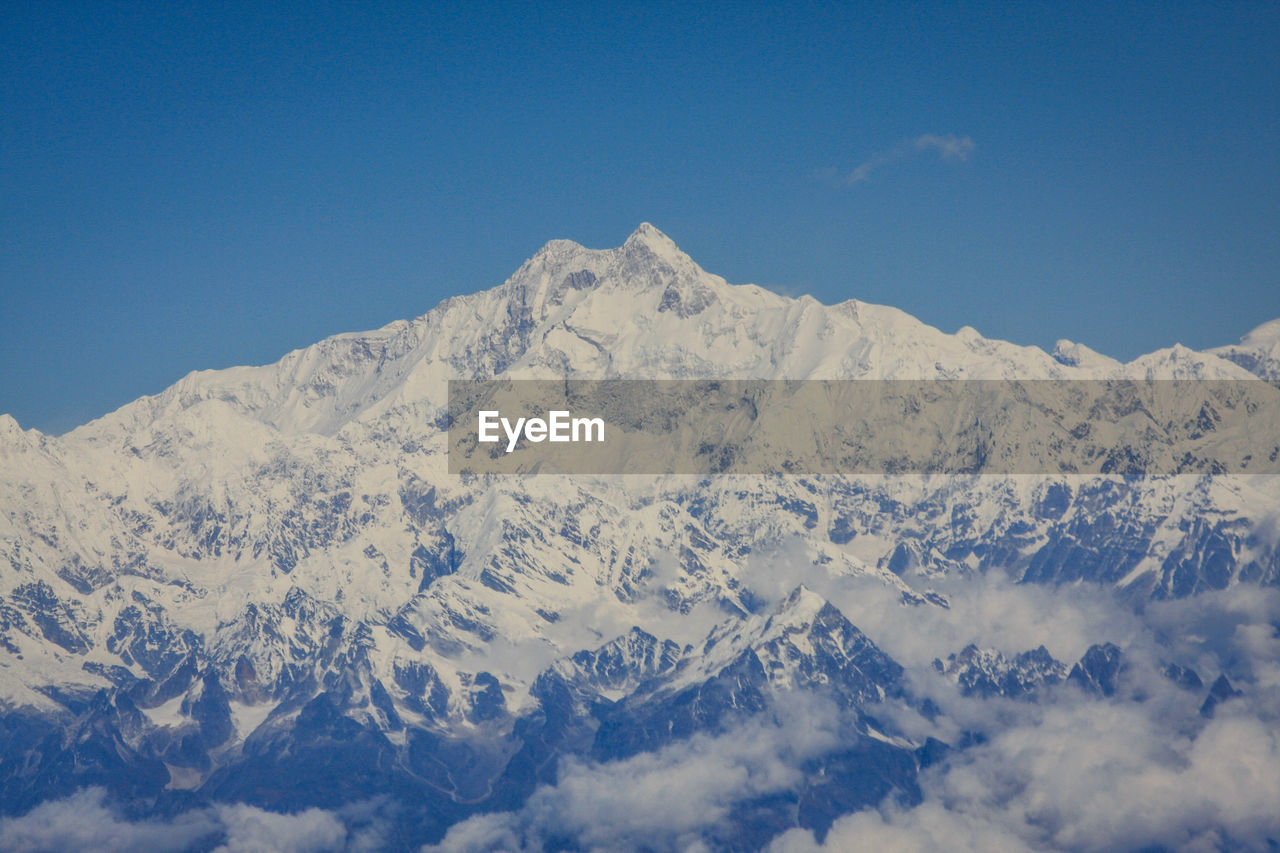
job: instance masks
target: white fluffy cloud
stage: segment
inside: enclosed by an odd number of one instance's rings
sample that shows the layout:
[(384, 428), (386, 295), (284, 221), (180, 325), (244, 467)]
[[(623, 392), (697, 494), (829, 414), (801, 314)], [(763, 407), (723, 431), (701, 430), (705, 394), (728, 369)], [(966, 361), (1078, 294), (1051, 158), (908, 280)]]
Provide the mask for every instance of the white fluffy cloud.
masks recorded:
[(900, 853), (932, 853), (943, 850), (959, 853), (988, 853), (994, 851), (1013, 853), (1031, 849), (1024, 841), (1001, 826), (991, 824), (980, 817), (948, 811), (937, 803), (927, 802), (902, 815), (887, 816), (875, 811), (862, 812), (840, 818), (820, 845), (809, 831), (797, 829), (783, 834), (771, 843), (768, 853), (823, 853), (827, 851), (882, 850)]
[(163, 853), (187, 850), (196, 845), (216, 844), (216, 853), (328, 853), (332, 851), (379, 850), (381, 838), (378, 825), (366, 819), (363, 832), (350, 833), (336, 813), (312, 808), (295, 814), (276, 813), (241, 804), (223, 805), (189, 811), (168, 819), (129, 821), (109, 806), (104, 790), (90, 787), (62, 800), (47, 802), (21, 816), (0, 820), (0, 850), (18, 853), (70, 850), (91, 850), (106, 853)]
[(311, 809), (295, 814), (280, 814), (240, 804), (219, 807), (217, 811), (219, 819), (226, 832), (225, 844), (217, 848), (216, 853), (310, 853), (314, 851), (334, 851), (347, 849), (348, 836), (344, 826), (333, 813), (317, 809)]

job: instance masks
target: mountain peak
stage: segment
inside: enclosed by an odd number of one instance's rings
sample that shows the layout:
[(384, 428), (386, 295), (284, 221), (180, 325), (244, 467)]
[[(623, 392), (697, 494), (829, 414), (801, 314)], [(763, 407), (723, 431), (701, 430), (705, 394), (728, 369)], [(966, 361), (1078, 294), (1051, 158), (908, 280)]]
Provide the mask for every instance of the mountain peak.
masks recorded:
[(1270, 350), (1280, 344), (1280, 317), (1262, 324), (1258, 326), (1241, 338), (1240, 346), (1244, 348)]
[(8, 414), (0, 414), (0, 441), (7, 441), (19, 439), (24, 435), (24, 431), (21, 427), (17, 420)]
[(776, 608), (775, 617), (785, 622), (810, 621), (829, 604), (826, 599), (803, 584), (799, 584)]
[(1109, 357), (1101, 354), (1083, 344), (1060, 338), (1056, 343), (1051, 355), (1054, 360), (1066, 366), (1099, 369), (1104, 369), (1118, 367), (1119, 363)]
[(630, 248), (643, 247), (661, 256), (668, 256), (672, 254), (684, 255), (672, 239), (648, 222), (642, 222), (632, 233), (623, 244), (623, 248)]

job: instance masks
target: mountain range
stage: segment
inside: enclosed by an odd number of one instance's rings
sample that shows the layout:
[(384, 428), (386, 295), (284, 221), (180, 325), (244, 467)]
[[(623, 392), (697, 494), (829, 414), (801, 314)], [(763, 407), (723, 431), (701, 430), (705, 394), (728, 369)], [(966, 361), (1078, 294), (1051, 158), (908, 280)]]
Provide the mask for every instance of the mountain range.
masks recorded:
[[(1050, 352), (985, 338), (969, 326), (947, 335), (894, 308), (851, 300), (834, 306), (729, 283), (703, 270), (660, 231), (644, 223), (618, 249), (592, 250), (562, 239), (547, 244), (498, 288), (448, 299), (418, 319), (326, 339), (269, 365), (199, 372), (62, 436), (42, 435), (0, 415), (0, 807), (11, 821), (92, 788), (129, 821), (164, 821), (229, 802), (283, 815), (321, 809), (339, 815), (350, 848), (364, 825), (355, 803), (377, 812), (381, 846), (455, 845), (452, 849), (759, 849), (803, 831), (818, 845), (850, 814), (927, 806), (931, 778), (994, 738), (959, 709), (1073, 701), (1093, 708), (1185, 694), (1189, 726), (1212, 726), (1268, 684), (1252, 669), (1189, 647), (1161, 622), (1150, 645), (1094, 625), (1076, 645), (987, 648), (979, 625), (934, 660), (858, 619), (926, 626), (960, 615), (965, 591), (997, 579), (1013, 588), (1105, 596), (1128, 614), (1165, 614), (1237, 594), (1262, 595), (1280, 583), (1280, 478), (1262, 475), (1098, 476), (460, 476), (447, 473), (447, 380), (459, 378), (1059, 379), (1146, 378), (1280, 380), (1280, 319), (1261, 325), (1236, 345), (1200, 352), (1176, 345), (1124, 364), (1065, 340)], [(628, 834), (601, 838), (598, 827), (528, 817), (582, 776), (718, 750), (755, 726), (788, 733), (777, 773), (748, 773), (715, 814), (681, 833), (636, 822)], [(1244, 847), (1280, 836), (1265, 819), (1248, 832), (1210, 827)], [(215, 849), (227, 832), (215, 826), (173, 848)]]

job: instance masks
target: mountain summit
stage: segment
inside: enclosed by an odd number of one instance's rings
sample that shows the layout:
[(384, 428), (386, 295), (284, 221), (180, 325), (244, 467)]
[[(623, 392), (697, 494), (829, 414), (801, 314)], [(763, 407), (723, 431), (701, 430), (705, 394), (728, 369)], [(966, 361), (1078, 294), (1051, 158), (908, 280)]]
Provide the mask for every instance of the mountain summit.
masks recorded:
[(670, 237), (648, 222), (642, 222), (632, 233), (624, 243), (624, 248), (628, 246), (644, 246), (656, 254), (678, 254), (687, 258), (679, 249)]

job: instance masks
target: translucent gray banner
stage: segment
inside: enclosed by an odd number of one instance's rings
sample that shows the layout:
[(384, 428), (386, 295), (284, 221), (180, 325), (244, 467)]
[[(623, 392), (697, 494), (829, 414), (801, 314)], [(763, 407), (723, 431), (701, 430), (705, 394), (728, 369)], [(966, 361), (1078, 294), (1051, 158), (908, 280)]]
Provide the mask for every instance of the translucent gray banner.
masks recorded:
[(1280, 390), (1263, 381), (1185, 380), (805, 380), (452, 380), (449, 384), (448, 460), (450, 473), (499, 474), (1112, 474), (1130, 477), (1181, 474), (1280, 474)]

